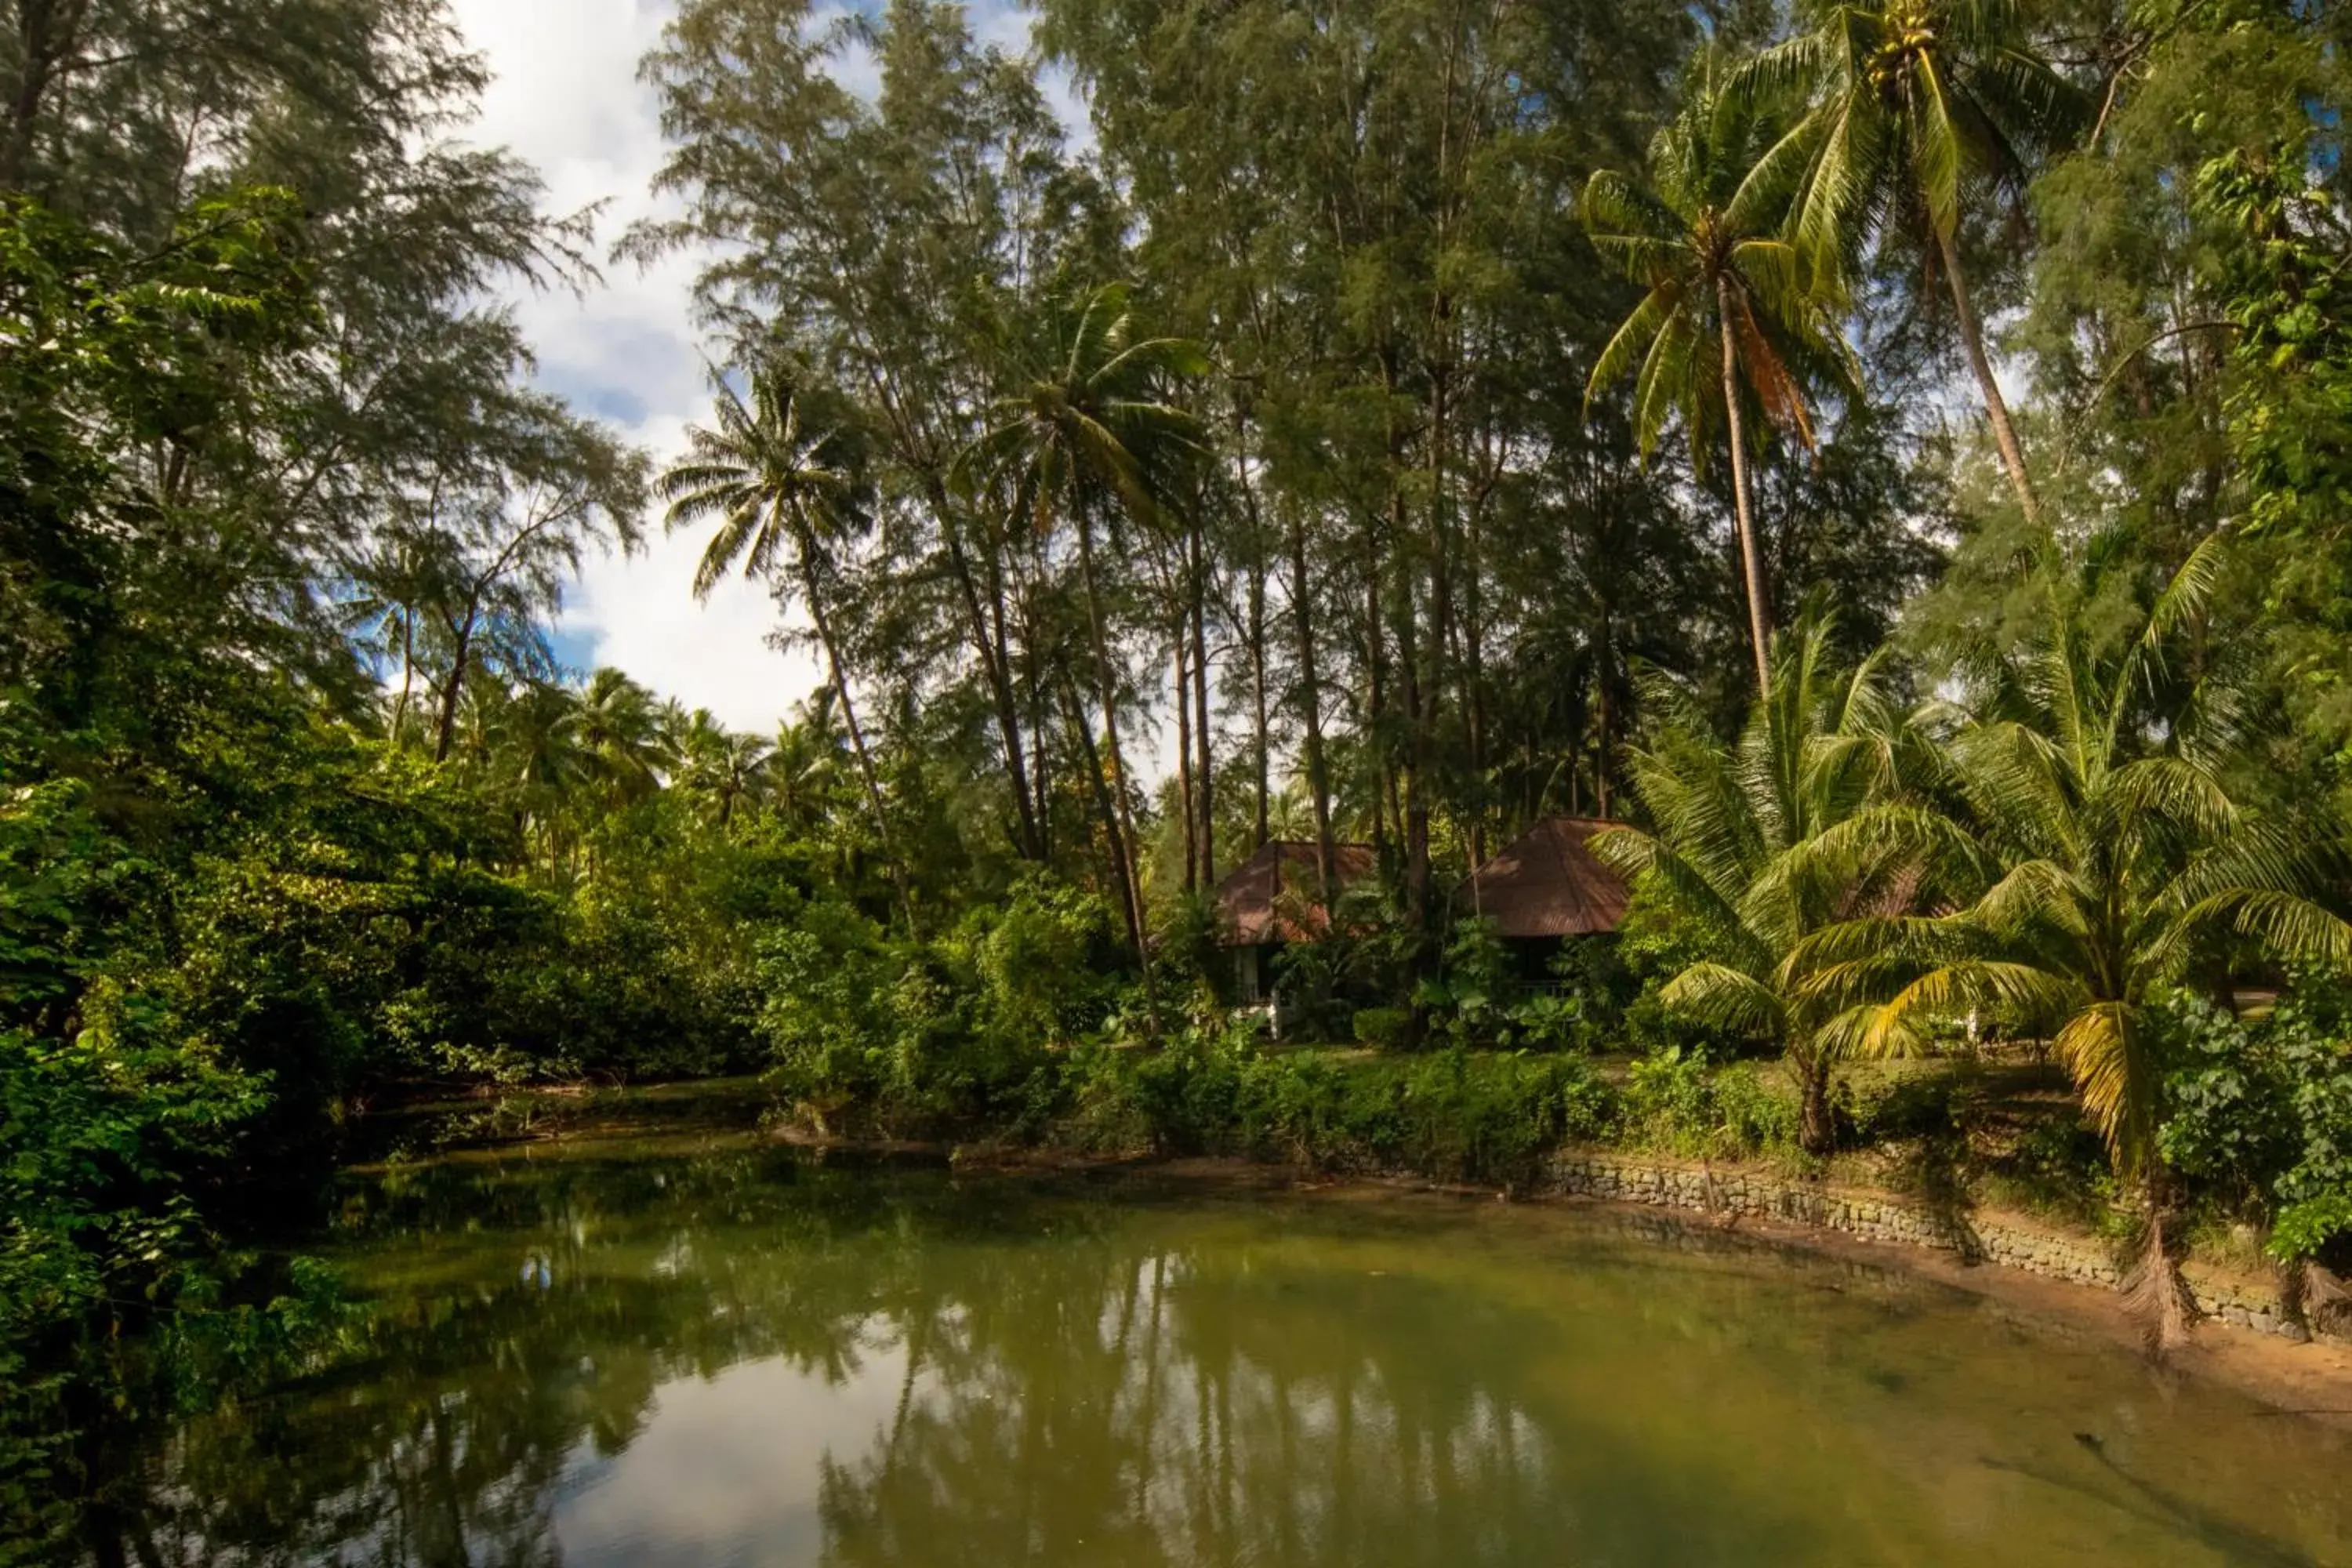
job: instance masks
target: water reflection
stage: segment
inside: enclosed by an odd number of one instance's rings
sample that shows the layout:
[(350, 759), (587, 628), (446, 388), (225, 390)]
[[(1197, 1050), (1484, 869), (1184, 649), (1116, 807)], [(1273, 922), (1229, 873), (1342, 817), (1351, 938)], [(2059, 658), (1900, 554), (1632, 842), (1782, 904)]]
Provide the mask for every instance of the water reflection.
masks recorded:
[(878, 1565), (1953, 1563), (2313, 1563), (2352, 1561), (2340, 1437), (2149, 1382), (2126, 1357), (2047, 1342), (1925, 1288), (1694, 1237), (1676, 1252), (1599, 1218), (1343, 1204), (1105, 1196), (901, 1171), (820, 1169), (750, 1143), (694, 1157), (444, 1166), (353, 1187), (341, 1255), (376, 1306), (306, 1375), (185, 1420), (161, 1449), (131, 1457), (87, 1524), (94, 1563), (478, 1565), (772, 1563)]

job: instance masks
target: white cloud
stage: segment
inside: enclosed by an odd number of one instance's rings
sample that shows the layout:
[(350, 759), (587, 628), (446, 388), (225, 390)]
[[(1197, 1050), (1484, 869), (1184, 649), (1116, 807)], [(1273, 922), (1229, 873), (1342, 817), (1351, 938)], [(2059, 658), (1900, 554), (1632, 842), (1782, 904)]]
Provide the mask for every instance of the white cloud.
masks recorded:
[[(676, 7), (672, 0), (452, 0), (460, 28), (496, 74), (470, 138), (509, 147), (541, 171), (552, 211), (570, 212), (602, 203), (598, 243), (608, 246), (631, 221), (658, 213), (649, 187), (664, 153), (654, 96), (636, 79), (637, 64)], [(700, 541), (656, 533), (641, 554), (590, 562), (559, 624), (559, 640), (583, 664), (614, 664), (654, 689), (742, 729), (767, 730), (822, 679), (808, 652), (777, 653), (765, 641), (777, 618), (763, 591), (732, 581), (698, 606), (688, 591)], [(515, 307), (539, 353), (541, 384), (613, 424), (662, 462), (678, 451), (685, 427), (702, 416), (708, 399), (689, 293), (698, 258), (677, 254), (642, 273), (633, 262), (609, 265), (605, 283), (578, 300), (567, 293), (520, 294)], [(975, 31), (1011, 48), (1026, 47), (1028, 15), (1010, 5), (986, 3), (973, 6)], [(863, 93), (879, 88), (870, 58), (845, 60), (842, 79)], [(1047, 86), (1066, 119), (1083, 119), (1065, 79)]]
[[(654, 99), (635, 73), (673, 7), (667, 0), (454, 0), (453, 10), (470, 46), (485, 54), (495, 77), (469, 138), (508, 147), (537, 167), (547, 184), (549, 209), (566, 213), (599, 205), (598, 246), (608, 247), (630, 222), (657, 212), (650, 187), (664, 152)], [(821, 679), (816, 666), (804, 656), (777, 654), (764, 640), (776, 617), (764, 590), (734, 580), (698, 605), (689, 590), (699, 540), (661, 537), (656, 525), (644, 552), (589, 561), (559, 623), (559, 641), (582, 665), (615, 664), (656, 690), (744, 729), (767, 730)], [(702, 416), (708, 399), (689, 295), (698, 258), (680, 254), (642, 271), (632, 262), (607, 264), (604, 284), (577, 298), (567, 292), (520, 293), (513, 303), (539, 356), (539, 381), (665, 460), (680, 449), (685, 426)]]

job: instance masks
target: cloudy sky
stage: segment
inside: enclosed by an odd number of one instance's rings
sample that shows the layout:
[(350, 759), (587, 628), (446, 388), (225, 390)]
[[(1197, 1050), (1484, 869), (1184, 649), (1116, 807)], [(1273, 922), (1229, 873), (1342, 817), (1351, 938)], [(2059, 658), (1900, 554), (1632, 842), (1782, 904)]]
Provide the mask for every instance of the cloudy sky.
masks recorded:
[[(608, 246), (631, 221), (654, 210), (647, 190), (663, 152), (653, 99), (635, 80), (636, 64), (675, 7), (675, 0), (453, 0), (460, 25), (497, 73), (473, 139), (510, 147), (542, 171), (552, 208), (565, 212), (604, 201), (599, 239)], [(776, 617), (763, 590), (736, 580), (697, 605), (688, 588), (698, 541), (660, 538), (657, 526), (644, 554), (590, 563), (561, 622), (560, 649), (571, 664), (615, 664), (661, 693), (708, 709), (736, 728), (766, 730), (821, 679), (812, 658), (775, 653), (763, 640)], [(608, 265), (605, 286), (580, 300), (566, 294), (521, 297), (517, 306), (539, 352), (541, 382), (583, 409), (608, 419), (662, 459), (679, 449), (683, 429), (699, 416), (706, 395), (697, 335), (688, 310), (693, 258), (677, 257), (646, 273), (628, 262)], [(1027, 18), (1004, 0), (982, 0), (971, 8), (982, 35), (1018, 47), (1026, 41)], [(851, 61), (844, 79), (859, 87), (860, 65)]]

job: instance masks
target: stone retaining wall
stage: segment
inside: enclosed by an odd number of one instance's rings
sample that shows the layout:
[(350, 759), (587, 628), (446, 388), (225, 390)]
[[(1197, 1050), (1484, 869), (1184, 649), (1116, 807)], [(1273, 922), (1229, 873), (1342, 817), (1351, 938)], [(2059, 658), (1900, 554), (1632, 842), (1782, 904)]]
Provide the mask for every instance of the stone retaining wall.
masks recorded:
[[(1788, 1222), (1834, 1230), (1867, 1240), (1955, 1252), (1969, 1262), (1991, 1263), (2080, 1284), (2115, 1289), (2121, 1276), (2110, 1248), (2096, 1237), (2047, 1228), (2011, 1215), (1975, 1212), (1944, 1213), (1887, 1195), (1784, 1180), (1754, 1171), (1715, 1172), (1706, 1167), (1571, 1151), (1554, 1157), (1548, 1169), (1548, 1184), (1558, 1192), (1613, 1201)], [(2192, 1265), (2185, 1272), (2201, 1311), (2231, 1324), (2298, 1341), (2311, 1337), (2304, 1325), (2273, 1290), (2262, 1291), (2242, 1281), (2216, 1278)]]

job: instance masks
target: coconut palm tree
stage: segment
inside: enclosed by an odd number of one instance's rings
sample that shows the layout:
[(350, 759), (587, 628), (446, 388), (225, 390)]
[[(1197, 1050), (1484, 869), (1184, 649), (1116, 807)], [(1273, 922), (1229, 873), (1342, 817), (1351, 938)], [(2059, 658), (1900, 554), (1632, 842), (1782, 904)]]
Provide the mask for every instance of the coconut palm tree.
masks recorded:
[(797, 716), (780, 724), (764, 777), (770, 800), (787, 826), (804, 830), (822, 818), (838, 788), (842, 741), (834, 712), (835, 692), (829, 688), (820, 688), (800, 706)]
[(696, 709), (677, 725), (671, 745), (677, 759), (677, 782), (685, 788), (717, 804), (716, 822), (722, 832), (731, 825), (737, 808), (744, 799), (756, 795), (765, 784), (773, 752), (763, 737), (730, 731), (706, 709)]
[(1584, 194), (1581, 211), (1591, 240), (1645, 291), (1595, 362), (1587, 386), (1587, 401), (1638, 367), (1632, 417), (1643, 458), (1652, 455), (1669, 420), (1679, 414), (1696, 470), (1704, 471), (1718, 419), (1725, 429), (1733, 481), (1735, 521), (1759, 689), (1769, 687), (1769, 616), (1748, 479), (1749, 405), (1769, 427), (1790, 431), (1810, 447), (1814, 438), (1804, 384), (1822, 374), (1851, 380), (1831, 305), (1811, 291), (1796, 248), (1780, 232), (1805, 165), (1801, 141), (1790, 135), (1756, 95), (1726, 91), (1709, 68), (1696, 79), (1683, 109), (1652, 141), (1644, 185), (1610, 170), (1594, 174)]
[(1928, 754), (1918, 731), (1889, 709), (1876, 658), (1847, 670), (1835, 666), (1831, 620), (1810, 613), (1776, 639), (1771, 694), (1757, 700), (1737, 744), (1725, 745), (1686, 693), (1659, 683), (1651, 689), (1652, 740), (1626, 754), (1632, 782), (1652, 828), (1611, 827), (1594, 837), (1594, 849), (1696, 934), (1706, 956), (1672, 979), (1661, 997), (1671, 1009), (1728, 1034), (1769, 1040), (1780, 1049), (1801, 1089), (1801, 1142), (1808, 1152), (1826, 1153), (1834, 1141), (1829, 1094), (1831, 1068), (1851, 1036), (1852, 1002), (1828, 1000), (1814, 985), (1808, 939), (1865, 913), (1907, 908), (1921, 884), (1922, 859), (1885, 820), (1904, 814), (1906, 783)]
[(2231, 711), (2220, 674), (2186, 681), (2172, 652), (2210, 594), (2221, 557), (2220, 539), (2208, 539), (2154, 603), (2137, 637), (2118, 654), (2105, 654), (2052, 571), (2043, 637), (2006, 671), (1990, 708), (1948, 744), (1956, 821), (1929, 834), (1945, 864), (1975, 862), (1979, 893), (1966, 908), (1944, 916), (1862, 920), (1807, 942), (1804, 958), (1820, 1007), (1874, 1003), (1856, 1017), (1854, 1048), (1881, 1051), (1916, 1033), (1924, 1021), (1980, 1010), (2047, 1035), (2106, 1145), (2116, 1179), (2142, 1208), (2145, 1252), (2136, 1279), (2158, 1334), (2175, 1338), (2188, 1313), (2166, 1244), (2168, 1183), (2158, 1144), (2164, 1080), (2147, 1011), (2153, 994), (2181, 981), (2214, 939), (2231, 933), (2278, 957), (2340, 962), (2352, 953), (2352, 928), (2312, 897), (2312, 889), (2345, 885), (2330, 845), (2250, 816), (2224, 787), (2215, 716)]
[(446, 600), (455, 583), (456, 566), (443, 536), (428, 531), (392, 529), (350, 565), (348, 590), (333, 607), (337, 624), (380, 671), (396, 663), (401, 679), (386, 721), (387, 735), (395, 742), (406, 741), (420, 658), (430, 650), (420, 646), (420, 632), (429, 637), (425, 606)]
[(812, 620), (856, 762), (875, 827), (908, 927), (914, 923), (908, 879), (898, 855), (877, 773), (855, 707), (833, 616), (834, 551), (866, 526), (865, 485), (849, 435), (841, 426), (812, 416), (816, 400), (786, 366), (773, 362), (752, 372), (749, 405), (723, 379), (719, 382), (715, 429), (689, 428), (688, 454), (660, 475), (656, 489), (667, 505), (666, 526), (671, 531), (715, 520), (719, 525), (698, 566), (693, 591), (703, 598), (740, 563), (745, 575), (771, 582), (782, 598), (796, 593)]
[(555, 685), (526, 680), (509, 695), (492, 697), (497, 688), (487, 682), (476, 682), (467, 701), (482, 734), (478, 743), (499, 786), (511, 794), (519, 826), (527, 842), (535, 833), (542, 854), (551, 864), (562, 859), (568, 868), (575, 841), (566, 824), (573, 800), (602, 776), (598, 759), (581, 743), (577, 695)]
[(601, 666), (575, 693), (564, 720), (571, 742), (612, 804), (642, 800), (658, 789), (662, 772), (676, 761), (663, 732), (660, 708), (650, 691), (617, 668)]
[(1179, 380), (1206, 368), (1197, 346), (1178, 339), (1139, 337), (1125, 286), (1114, 284), (1073, 294), (1055, 307), (1049, 321), (1045, 353), (992, 409), (990, 426), (961, 458), (960, 474), (975, 488), (996, 487), (1013, 498), (1012, 513), (1047, 538), (1066, 525), (1074, 531), (1098, 701), (1103, 721), (1114, 819), (1109, 824), (1129, 931), (1150, 988), (1150, 969), (1144, 936), (1147, 926), (1118, 710), (1120, 681), (1113, 658), (1097, 533), (1124, 521), (1148, 526), (1158, 521), (1169, 498), (1184, 493), (1181, 476), (1203, 449), (1199, 420), (1169, 399)]
[(1815, 96), (1807, 140), (1814, 151), (1793, 231), (1810, 263), (1829, 268), (1889, 223), (1914, 225), (1944, 276), (1965, 353), (1980, 392), (2005, 474), (2029, 518), (2040, 510), (2008, 405), (1990, 363), (1958, 243), (1966, 184), (2022, 190), (2033, 153), (2063, 143), (2082, 117), (2081, 95), (2035, 51), (2017, 0), (1880, 0), (1822, 6), (1816, 28), (1762, 54), (1743, 74), (1743, 91), (1772, 94), (1792, 86)]

